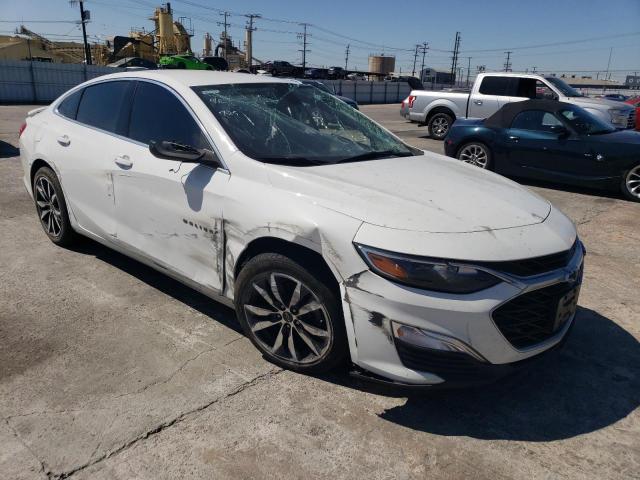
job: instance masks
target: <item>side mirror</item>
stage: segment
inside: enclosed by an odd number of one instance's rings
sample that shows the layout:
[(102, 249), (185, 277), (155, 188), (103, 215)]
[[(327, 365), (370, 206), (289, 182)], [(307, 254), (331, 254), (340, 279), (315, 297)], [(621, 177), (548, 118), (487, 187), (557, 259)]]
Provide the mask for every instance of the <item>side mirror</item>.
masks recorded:
[(223, 166), (215, 154), (215, 153), (207, 149), (197, 149), (191, 146), (169, 141), (150, 141), (149, 150), (151, 154), (158, 158), (181, 161), (187, 163), (198, 163), (215, 168)]
[(553, 125), (551, 126), (550, 127), (550, 131), (555, 134), (557, 134), (560, 138), (564, 138), (569, 137), (570, 133), (568, 129), (561, 125)]

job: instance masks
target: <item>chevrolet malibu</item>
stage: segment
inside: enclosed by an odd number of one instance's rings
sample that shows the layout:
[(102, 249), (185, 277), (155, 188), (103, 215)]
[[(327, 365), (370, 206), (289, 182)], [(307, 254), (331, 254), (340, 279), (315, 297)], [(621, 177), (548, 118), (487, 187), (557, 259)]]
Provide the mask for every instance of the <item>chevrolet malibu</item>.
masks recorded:
[(150, 266), (234, 308), (247, 337), (273, 364), (313, 374), (349, 363), (357, 374), (396, 384), (433, 386), (478, 384), (496, 379), (561, 344), (573, 324), (582, 276), (584, 251), (572, 222), (548, 202), (503, 177), (445, 157), (417, 150), (330, 94), (297, 81), (222, 72), (148, 71), (107, 75), (76, 86), (47, 107), (30, 112), (21, 130), (20, 147), (25, 182), (45, 233), (57, 245), (66, 246), (84, 235)]

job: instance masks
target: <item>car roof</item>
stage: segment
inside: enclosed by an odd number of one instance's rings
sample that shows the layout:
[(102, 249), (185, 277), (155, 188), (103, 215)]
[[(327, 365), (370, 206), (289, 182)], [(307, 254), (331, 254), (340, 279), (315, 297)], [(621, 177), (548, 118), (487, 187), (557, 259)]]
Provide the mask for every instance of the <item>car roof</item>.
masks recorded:
[(224, 72), (204, 70), (185, 70), (162, 69), (158, 70), (131, 71), (106, 75), (94, 79), (96, 82), (107, 79), (115, 79), (122, 78), (137, 79), (135, 78), (154, 80), (174, 86), (187, 87), (210, 85), (223, 84), (254, 83), (295, 83), (295, 80), (287, 79), (281, 79), (245, 73)]

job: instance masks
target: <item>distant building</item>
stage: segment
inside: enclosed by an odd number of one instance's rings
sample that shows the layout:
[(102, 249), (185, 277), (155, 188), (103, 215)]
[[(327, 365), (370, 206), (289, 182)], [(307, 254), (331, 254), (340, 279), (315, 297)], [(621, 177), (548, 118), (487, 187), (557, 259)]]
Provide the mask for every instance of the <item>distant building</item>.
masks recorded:
[(420, 77), (421, 81), (425, 84), (450, 84), (452, 80), (451, 72), (449, 71), (427, 67), (422, 70)]
[(631, 89), (640, 89), (640, 76), (636, 75), (627, 75), (625, 82), (625, 86)]

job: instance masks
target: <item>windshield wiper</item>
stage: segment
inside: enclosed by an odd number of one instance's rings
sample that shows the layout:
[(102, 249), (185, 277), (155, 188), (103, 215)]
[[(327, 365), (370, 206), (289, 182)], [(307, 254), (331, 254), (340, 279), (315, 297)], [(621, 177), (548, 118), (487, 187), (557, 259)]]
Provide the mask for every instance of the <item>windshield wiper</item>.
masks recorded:
[(392, 157), (400, 157), (413, 156), (413, 153), (409, 152), (400, 152), (393, 150), (388, 150), (384, 151), (372, 151), (350, 157), (347, 157), (336, 161), (335, 163), (343, 163), (361, 161), (383, 158)]
[(304, 164), (315, 165), (321, 165), (327, 163), (310, 158), (302, 156), (297, 156), (294, 155), (290, 156), (262, 156), (252, 157), (256, 160), (268, 163), (286, 165), (299, 166)]

